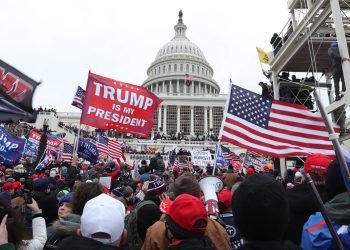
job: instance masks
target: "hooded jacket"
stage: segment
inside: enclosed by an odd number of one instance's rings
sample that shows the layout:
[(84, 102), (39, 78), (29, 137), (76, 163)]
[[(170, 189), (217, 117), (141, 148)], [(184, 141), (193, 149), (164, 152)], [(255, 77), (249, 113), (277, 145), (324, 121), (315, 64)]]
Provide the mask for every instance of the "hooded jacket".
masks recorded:
[[(161, 219), (148, 228), (147, 232), (142, 249), (145, 250), (164, 250), (168, 249), (169, 244), (168, 240), (166, 236), (166, 229), (164, 221), (164, 216)], [(217, 249), (224, 250), (231, 250), (231, 244), (228, 236), (224, 227), (217, 222), (209, 218), (208, 217), (208, 222), (205, 234), (208, 236)]]
[[(304, 249), (311, 249), (315, 250), (328, 249), (337, 249), (334, 243), (334, 241), (320, 212), (318, 212), (310, 217), (309, 220), (305, 223), (302, 234), (301, 247)], [(333, 222), (332, 223), (339, 236), (340, 239), (343, 244), (345, 249), (350, 249), (350, 231), (349, 227), (350, 223), (350, 198), (348, 193), (344, 192), (335, 196), (334, 198), (325, 204), (325, 206), (329, 214), (329, 216)]]
[(19, 246), (19, 250), (42, 250), (47, 239), (47, 235), (46, 228), (45, 219), (42, 217), (37, 217), (33, 219), (32, 218), (32, 223), (33, 239), (31, 240), (23, 240), (22, 244)]

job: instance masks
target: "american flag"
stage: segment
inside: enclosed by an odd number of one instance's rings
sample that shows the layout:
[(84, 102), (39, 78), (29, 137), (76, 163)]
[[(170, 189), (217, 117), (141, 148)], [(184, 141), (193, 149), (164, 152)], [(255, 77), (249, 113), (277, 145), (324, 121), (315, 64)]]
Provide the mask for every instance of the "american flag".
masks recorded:
[(72, 145), (68, 143), (64, 143), (64, 146), (62, 156), (62, 161), (65, 162), (70, 162), (72, 161), (73, 147)]
[(185, 74), (185, 80), (188, 81), (192, 81), (193, 80), (193, 76), (189, 74)]
[[(275, 157), (302, 156), (314, 153), (321, 153), (327, 155), (334, 156), (335, 154), (333, 146), (329, 139), (328, 133), (323, 120), (319, 115), (308, 110), (305, 106), (269, 99), (242, 88), (235, 85), (231, 85), (230, 94), (220, 134), (221, 140), (255, 152)], [(335, 131), (339, 133), (339, 127), (335, 127)]]
[(126, 158), (122, 151), (120, 143), (117, 141), (109, 140), (108, 142), (109, 154), (111, 158), (116, 159), (118, 160), (121, 156), (123, 159), (125, 163), (126, 159)]
[(73, 99), (72, 105), (77, 107), (78, 108), (82, 109), (83, 104), (85, 96), (85, 90), (83, 90), (79, 85), (77, 89), (77, 90)]
[(109, 153), (109, 149), (108, 145), (109, 139), (100, 135), (98, 135), (97, 140), (97, 148), (99, 153), (99, 157), (102, 158), (107, 158)]
[(230, 161), (232, 160), (237, 161), (241, 160), (239, 156), (233, 152), (228, 148), (223, 146), (220, 147), (222, 147), (223, 155), (225, 161)]

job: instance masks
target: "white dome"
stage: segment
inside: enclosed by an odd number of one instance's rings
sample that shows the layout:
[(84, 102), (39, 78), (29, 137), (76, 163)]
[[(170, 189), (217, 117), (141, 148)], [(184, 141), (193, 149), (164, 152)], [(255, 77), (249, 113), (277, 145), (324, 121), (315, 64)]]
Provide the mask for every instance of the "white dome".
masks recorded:
[[(179, 16), (178, 23), (174, 26), (175, 34), (174, 38), (163, 46), (158, 52), (155, 59), (149, 67), (147, 71), (148, 78), (144, 82), (142, 86), (147, 87), (159, 93), (164, 93), (188, 94), (188, 87), (183, 87), (185, 78), (189, 77), (193, 83), (194, 88), (191, 93), (204, 94), (213, 93), (217, 94), (220, 92), (220, 88), (213, 78), (214, 71), (206, 59), (201, 49), (187, 38), (186, 35), (187, 26), (183, 23), (182, 16), (182, 11), (180, 11)], [(176, 88), (173, 86), (175, 81), (180, 81), (180, 84), (176, 83)], [(160, 83), (163, 87), (158, 87)]]
[(188, 39), (183, 37), (175, 37), (175, 38), (166, 44), (161, 48), (157, 54), (155, 61), (161, 60), (163, 57), (176, 54), (185, 54), (197, 57), (202, 60), (207, 61), (206, 60), (203, 53), (199, 47)]

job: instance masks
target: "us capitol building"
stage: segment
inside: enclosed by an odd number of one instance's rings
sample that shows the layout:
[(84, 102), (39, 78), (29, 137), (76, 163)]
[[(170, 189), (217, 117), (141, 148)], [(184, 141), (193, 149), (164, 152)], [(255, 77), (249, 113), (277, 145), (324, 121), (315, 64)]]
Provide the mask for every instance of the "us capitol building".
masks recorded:
[(175, 37), (161, 48), (157, 54), (155, 59), (149, 67), (147, 71), (148, 77), (141, 86), (148, 89), (164, 100), (155, 113), (155, 121), (153, 131), (161, 131), (166, 134), (177, 134), (180, 132), (186, 135), (207, 135), (211, 133), (218, 135), (223, 117), (223, 112), (225, 105), (227, 95), (220, 95), (220, 88), (217, 82), (213, 78), (214, 70), (207, 61), (203, 53), (199, 47), (188, 39), (186, 35), (187, 26), (183, 22), (183, 15), (180, 10), (178, 22), (174, 27), (175, 31)]
[[(175, 37), (161, 48), (157, 54), (155, 59), (147, 70), (147, 79), (143, 82), (142, 86), (148, 89), (160, 97), (163, 101), (155, 113), (153, 131), (162, 133), (166, 135), (174, 135), (178, 136), (180, 131), (181, 136), (206, 136), (211, 134), (218, 135), (223, 117), (223, 111), (225, 106), (227, 95), (220, 95), (220, 88), (217, 82), (213, 78), (214, 71), (206, 59), (203, 53), (199, 47), (188, 39), (186, 35), (187, 26), (183, 22), (183, 15), (180, 10), (178, 22), (174, 27), (175, 31)], [(79, 126), (80, 113), (57, 112), (59, 121), (72, 126)]]

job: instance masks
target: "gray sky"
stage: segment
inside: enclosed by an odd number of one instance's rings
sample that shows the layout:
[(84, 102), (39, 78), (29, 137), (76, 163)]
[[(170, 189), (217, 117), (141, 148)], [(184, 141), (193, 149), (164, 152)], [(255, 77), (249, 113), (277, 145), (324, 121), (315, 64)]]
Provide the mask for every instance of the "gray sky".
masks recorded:
[(286, 0), (246, 1), (220, 0), (216, 1), (202, 0), (137, 0), (131, 1), (109, 0), (62, 0), (58, 1), (38, 0), (18, 0), (12, 1), (0, 0), (1, 11), (0, 18), (0, 58), (34, 79), (43, 81), (36, 91), (34, 98), (34, 107), (42, 106), (65, 111), (77, 112), (80, 110), (70, 106), (73, 96), (78, 84), (85, 89), (88, 71), (118, 80), (139, 85), (147, 78), (146, 71), (161, 47), (173, 38), (175, 32), (173, 28), (178, 19), (178, 12), (181, 8), (184, 14), (183, 19), (187, 27), (187, 37), (201, 48), (207, 60), (214, 69), (214, 78), (221, 87), (221, 93), (227, 93), (229, 79), (238, 84), (256, 92), (260, 90), (257, 83), (262, 80), (267, 80), (262, 74), (255, 47), (259, 46), (266, 50), (272, 50), (269, 42), (274, 31), (279, 33), (289, 18)]

